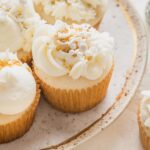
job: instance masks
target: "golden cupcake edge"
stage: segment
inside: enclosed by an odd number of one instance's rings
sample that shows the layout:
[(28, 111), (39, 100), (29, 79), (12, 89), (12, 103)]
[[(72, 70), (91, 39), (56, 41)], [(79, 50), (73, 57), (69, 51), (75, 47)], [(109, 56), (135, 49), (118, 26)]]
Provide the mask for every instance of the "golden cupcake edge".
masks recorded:
[(20, 61), (21, 59), (21, 62), (26, 63), (30, 65), (32, 58), (32, 52), (31, 51), (29, 52), (24, 52), (21, 50), (20, 49), (17, 53), (17, 55)]
[(141, 121), (142, 118), (141, 113), (140, 106), (139, 104), (138, 113), (138, 122), (139, 128), (140, 138), (142, 143), (145, 150), (150, 150), (150, 138), (147, 134), (145, 130), (145, 128), (142, 123), (142, 119)]

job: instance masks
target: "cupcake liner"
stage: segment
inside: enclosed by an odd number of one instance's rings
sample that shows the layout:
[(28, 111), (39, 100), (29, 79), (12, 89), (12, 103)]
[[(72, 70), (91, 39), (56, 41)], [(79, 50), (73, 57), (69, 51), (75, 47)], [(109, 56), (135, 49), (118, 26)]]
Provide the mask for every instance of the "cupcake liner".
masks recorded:
[[(99, 26), (104, 16), (104, 12), (105, 14), (104, 10), (97, 10), (97, 14), (100, 14), (95, 18), (97, 19), (95, 19), (90, 22), (89, 22), (94, 28), (98, 29)], [(101, 13), (101, 11), (102, 11), (102, 12)]]
[(40, 96), (40, 91), (39, 84), (37, 81), (37, 88), (36, 95), (35, 99), (32, 104), (27, 110), (22, 113), (18, 114), (20, 115), (16, 117), (16, 119), (8, 123), (1, 125), (0, 126), (0, 143), (4, 143), (9, 142), (18, 138), (24, 135), (30, 128), (33, 122), (33, 121), (35, 114), (36, 109), (39, 102)]
[(39, 16), (40, 15), (42, 19), (46, 20), (49, 24), (54, 24), (55, 20), (56, 19), (52, 16), (46, 15), (44, 12), (42, 4), (39, 4), (35, 6), (35, 8), (37, 12), (38, 14), (39, 12)]
[(32, 58), (32, 53), (30, 52), (26, 52), (18, 51), (17, 55), (20, 60), (24, 63), (28, 63), (30, 65)]
[[(72, 113), (81, 112), (91, 109), (103, 100), (106, 94), (107, 90), (112, 74), (113, 70), (113, 65), (112, 67), (108, 73), (104, 78), (104, 79), (95, 85), (91, 87), (89, 87), (85, 89), (79, 89), (72, 90), (74, 89), (68, 89), (70, 90), (56, 88), (48, 85), (43, 81), (40, 79), (39, 78), (41, 86), (41, 87), (45, 97), (50, 104), (56, 108), (64, 112), (68, 112)], [(36, 70), (34, 70), (35, 72), (36, 74)], [(34, 69), (36, 69), (35, 67)]]
[(100, 24), (102, 20), (101, 18), (100, 20), (96, 21), (98, 22), (92, 23), (91, 24), (94, 28), (98, 30)]
[(142, 123), (141, 116), (140, 108), (139, 107), (138, 115), (138, 119), (139, 129), (141, 141), (145, 150), (150, 150), (150, 138), (147, 134), (145, 130), (145, 128)]

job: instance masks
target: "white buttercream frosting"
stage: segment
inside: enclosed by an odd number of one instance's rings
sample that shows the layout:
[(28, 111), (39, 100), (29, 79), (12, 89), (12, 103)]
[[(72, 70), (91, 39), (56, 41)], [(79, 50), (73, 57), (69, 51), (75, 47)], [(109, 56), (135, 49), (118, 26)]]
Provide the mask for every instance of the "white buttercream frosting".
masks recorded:
[(0, 36), (1, 34), (0, 39), (0, 51), (5, 50), (8, 48), (9, 48), (14, 52), (15, 52), (20, 49), (22, 48), (23, 42), (23, 36), (21, 32), (21, 30), (18, 24), (12, 19), (14, 18), (9, 17), (4, 11), (0, 10)]
[(101, 77), (110, 66), (111, 68), (113, 61), (113, 55), (114, 41), (112, 37), (110, 37), (108, 33), (101, 33), (89, 25), (88, 24), (76, 25), (78, 24), (68, 25), (61, 21), (57, 21), (54, 26), (46, 25), (39, 28), (36, 33), (33, 43), (32, 52), (35, 66), (43, 72), (50, 76), (54, 77), (58, 77), (68, 75), (74, 79), (77, 79), (81, 77), (84, 77), (90, 80), (95, 80)]
[(18, 50), (22, 50), (27, 52), (31, 51), (32, 42), (33, 34), (35, 30), (36, 26), (37, 26), (42, 23), (42, 22), (38, 14), (35, 12), (32, 1), (30, 0), (0, 0), (0, 45), (0, 51), (3, 51), (7, 49), (7, 48), (11, 49), (11, 51), (15, 52)]
[(53, 16), (57, 21), (58, 19), (62, 20), (66, 19), (65, 20), (69, 19), (76, 22), (87, 21), (87, 22), (96, 18), (98, 14), (97, 13), (97, 8), (100, 8), (101, 10), (102, 15), (107, 3), (107, 0), (33, 0), (35, 3), (35, 5), (41, 4), (43, 7), (44, 13), (47, 15)]
[(18, 60), (16, 55), (8, 52), (1, 52), (0, 55), (0, 114), (8, 115), (12, 115), (20, 113), (24, 111), (31, 105), (35, 98), (36, 94), (36, 83), (34, 78), (29, 68), (26, 64), (23, 64)]
[(142, 95), (144, 95), (144, 97), (141, 104), (141, 109), (140, 107), (141, 111), (141, 114), (143, 123), (146, 128), (149, 128), (149, 135), (150, 133), (150, 91), (144, 91), (143, 90)]

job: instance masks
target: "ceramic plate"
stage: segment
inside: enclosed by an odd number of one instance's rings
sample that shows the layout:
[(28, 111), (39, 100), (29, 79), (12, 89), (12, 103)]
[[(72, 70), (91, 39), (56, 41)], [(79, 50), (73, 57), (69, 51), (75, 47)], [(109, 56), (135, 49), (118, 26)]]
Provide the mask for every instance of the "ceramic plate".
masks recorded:
[(69, 114), (60, 112), (54, 109), (43, 99), (41, 99), (35, 119), (33, 125), (29, 131), (23, 137), (12, 142), (7, 144), (0, 145), (0, 149), (10, 150), (14, 149), (21, 150), (28, 150), (51, 149), (68, 149), (72, 148), (90, 138), (96, 134), (96, 133), (100, 132), (114, 121), (121, 113), (126, 107), (130, 101), (136, 90), (142, 77), (146, 63), (147, 53), (147, 39), (146, 32), (142, 23), (140, 19), (128, 1), (129, 0), (121, 0), (119, 1), (111, 0), (108, 10), (101, 25), (99, 27), (99, 32), (109, 32), (115, 39), (116, 44), (114, 52), (115, 54), (115, 68), (114, 72), (108, 91), (107, 95), (104, 101), (93, 109), (83, 113), (75, 114)]

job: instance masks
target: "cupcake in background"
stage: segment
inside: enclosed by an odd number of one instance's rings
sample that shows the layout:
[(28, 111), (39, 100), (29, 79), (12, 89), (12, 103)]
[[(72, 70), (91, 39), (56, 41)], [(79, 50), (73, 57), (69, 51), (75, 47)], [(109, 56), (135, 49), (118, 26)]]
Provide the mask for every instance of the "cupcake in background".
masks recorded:
[(37, 106), (39, 101), (40, 95), (39, 85), (38, 84), (34, 78), (34, 77), (31, 70), (27, 64), (23, 64), (20, 60), (19, 61), (16, 55), (7, 51), (8, 52), (0, 52), (0, 143), (3, 143), (11, 141), (19, 137), (24, 135), (29, 129), (32, 124)]
[(150, 91), (145, 91), (141, 93), (145, 96), (144, 97), (141, 102), (140, 105), (138, 113), (138, 118), (139, 128), (141, 140), (145, 150), (150, 150)]
[(40, 14), (40, 16), (48, 22), (48, 23), (53, 24), (57, 21), (55, 20), (61, 20), (69, 24), (75, 23), (79, 24), (86, 23), (92, 24), (90, 25), (95, 26), (99, 23), (100, 23), (103, 17), (106, 10), (107, 2), (107, 0), (33, 0), (34, 2), (36, 11)]
[(112, 74), (114, 66), (113, 54), (114, 42), (112, 37), (110, 37), (108, 33), (101, 33), (99, 32), (91, 26), (87, 24), (78, 25), (76, 24), (69, 25), (61, 21), (57, 21), (54, 26), (48, 25), (44, 25), (39, 28), (35, 34), (32, 50), (34, 65), (34, 71), (40, 81), (43, 92), (47, 100), (55, 107), (65, 112), (80, 112), (88, 110), (95, 106), (104, 99)]
[(0, 51), (6, 51), (4, 50), (9, 49), (13, 52), (16, 52), (18, 56), (19, 59), (24, 62), (30, 62), (32, 57), (31, 53), (32, 41), (33, 36), (35, 29), (38, 25), (42, 24), (42, 22), (38, 14), (35, 12), (32, 1), (30, 0), (0, 0)]

